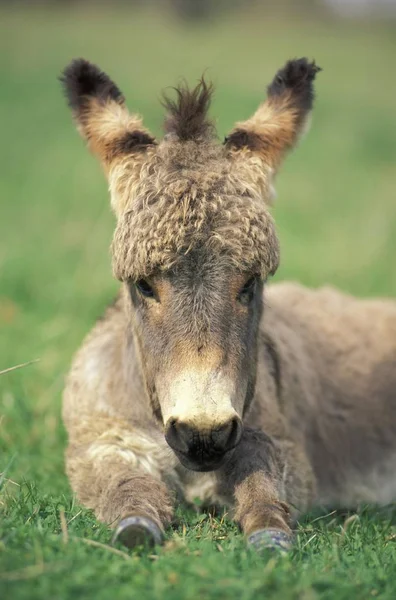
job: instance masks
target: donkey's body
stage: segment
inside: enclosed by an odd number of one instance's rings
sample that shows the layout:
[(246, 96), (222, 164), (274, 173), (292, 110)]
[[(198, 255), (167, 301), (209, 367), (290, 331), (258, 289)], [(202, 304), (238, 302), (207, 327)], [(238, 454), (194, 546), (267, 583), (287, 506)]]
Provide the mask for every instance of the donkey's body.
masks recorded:
[(363, 501), (386, 503), (396, 498), (395, 456), (396, 452), (396, 303), (384, 301), (359, 301), (328, 288), (312, 292), (292, 283), (266, 286), (262, 303), (264, 280), (277, 269), (279, 244), (265, 202), (271, 194), (272, 177), (286, 149), (292, 146), (303, 129), (312, 101), (312, 82), (318, 68), (304, 60), (289, 63), (269, 87), (269, 99), (248, 122), (240, 123), (222, 147), (215, 141), (205, 115), (209, 94), (206, 84), (192, 92), (180, 89), (178, 104), (169, 103), (168, 136), (158, 147), (137, 118), (127, 114), (119, 91), (105, 75), (84, 61), (73, 63), (65, 73), (66, 89), (80, 129), (103, 163), (109, 177), (112, 201), (118, 220), (113, 246), (113, 272), (125, 283), (117, 300), (90, 334), (75, 359), (65, 392), (63, 417), (69, 434), (67, 469), (73, 487), (82, 502), (93, 509), (101, 520), (117, 524), (127, 544), (134, 544), (137, 527), (156, 538), (172, 517), (175, 492), (189, 502), (198, 496), (207, 504), (227, 504), (244, 531), (255, 542), (258, 531), (267, 530), (277, 542), (287, 541), (292, 518), (315, 503), (336, 506), (354, 506)]
[[(357, 300), (330, 288), (313, 291), (296, 284), (278, 284), (268, 286), (259, 336), (258, 369), (255, 397), (244, 421), (247, 427), (260, 429), (280, 444), (291, 448), (284, 476), (283, 500), (293, 500), (293, 488), (287, 485), (288, 478), (304, 479), (308, 484), (296, 506), (302, 510), (313, 504), (354, 508), (361, 502), (387, 503), (396, 500), (396, 431), (396, 303), (382, 300)], [(232, 507), (235, 503), (213, 473), (195, 473), (184, 468), (174, 456), (163, 438), (163, 433), (148, 409), (143, 375), (132, 340), (127, 337), (127, 324), (122, 295), (97, 324), (78, 353), (70, 374), (64, 402), (64, 418), (71, 437), (71, 445), (68, 452), (68, 469), (73, 487), (84, 502), (96, 510), (101, 518), (106, 519), (108, 513), (99, 511), (100, 495), (90, 480), (95, 466), (89, 455), (106, 464), (113, 443), (119, 470), (130, 464), (144, 474), (151, 474), (166, 481), (190, 503), (198, 498), (206, 504), (227, 504)], [(81, 452), (81, 434), (88, 443), (85, 454)], [(104, 480), (116, 474), (105, 467)], [(144, 501), (151, 505), (152, 495), (149, 489)]]

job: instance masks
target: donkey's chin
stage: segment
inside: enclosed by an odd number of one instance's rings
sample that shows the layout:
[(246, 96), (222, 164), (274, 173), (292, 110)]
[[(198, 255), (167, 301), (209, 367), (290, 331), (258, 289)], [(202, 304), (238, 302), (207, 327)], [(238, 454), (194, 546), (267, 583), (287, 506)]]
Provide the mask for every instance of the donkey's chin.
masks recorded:
[(193, 457), (178, 451), (174, 451), (180, 462), (186, 469), (198, 472), (208, 472), (215, 471), (222, 467), (228, 459), (232, 454), (235, 448), (233, 448), (223, 454), (212, 457), (199, 458)]

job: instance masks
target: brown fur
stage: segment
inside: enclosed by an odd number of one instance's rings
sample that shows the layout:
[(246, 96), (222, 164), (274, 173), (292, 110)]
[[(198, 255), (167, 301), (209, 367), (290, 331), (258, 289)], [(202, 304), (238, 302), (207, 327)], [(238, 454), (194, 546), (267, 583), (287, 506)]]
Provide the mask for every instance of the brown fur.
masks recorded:
[[(76, 356), (65, 388), (63, 414), (68, 434), (67, 469), (72, 486), (83, 503), (94, 509), (99, 518), (111, 524), (131, 513), (150, 518), (163, 528), (171, 521), (175, 493), (190, 502), (198, 494), (205, 503), (227, 503), (246, 534), (265, 528), (288, 530), (298, 514), (315, 503), (354, 506), (363, 501), (388, 502), (396, 498), (396, 479), (393, 465), (396, 452), (396, 303), (383, 301), (359, 301), (331, 289), (311, 291), (292, 283), (265, 287), (263, 304), (263, 287), (268, 276), (276, 270), (279, 257), (278, 241), (268, 209), (272, 176), (285, 152), (297, 141), (311, 108), (316, 66), (304, 60), (289, 62), (269, 87), (269, 99), (248, 122), (238, 125), (223, 147), (217, 143), (205, 115), (210, 95), (204, 83), (190, 93), (179, 89), (177, 104), (168, 103), (167, 137), (157, 145), (120, 150), (119, 140), (132, 129), (146, 135), (140, 121), (126, 113), (113, 83), (98, 70), (78, 61), (67, 72), (66, 85), (81, 132), (107, 167), (113, 206), (118, 218), (112, 247), (114, 272), (123, 283), (119, 298), (89, 335)], [(223, 437), (231, 431), (235, 445), (225, 447)], [(84, 98), (75, 93), (76, 79)]]
[(302, 131), (312, 108), (313, 100), (313, 88), (309, 83), (313, 81), (317, 72), (321, 70), (314, 62), (310, 63), (305, 59), (301, 59), (288, 62), (283, 69), (279, 70), (272, 82), (268, 87), (268, 98), (249, 120), (237, 124), (234, 130), (226, 140), (227, 145), (238, 149), (242, 147), (248, 148), (254, 154), (259, 154), (264, 162), (269, 165), (276, 171), (286, 151), (293, 147)]
[(127, 111), (122, 93), (106, 74), (84, 59), (78, 59), (73, 61), (64, 71), (61, 77), (69, 104), (72, 110), (81, 134), (87, 141), (92, 152), (98, 156), (107, 172), (114, 160), (126, 154), (130, 157), (137, 152), (155, 143), (154, 138), (143, 128), (141, 119), (135, 115), (131, 116)]

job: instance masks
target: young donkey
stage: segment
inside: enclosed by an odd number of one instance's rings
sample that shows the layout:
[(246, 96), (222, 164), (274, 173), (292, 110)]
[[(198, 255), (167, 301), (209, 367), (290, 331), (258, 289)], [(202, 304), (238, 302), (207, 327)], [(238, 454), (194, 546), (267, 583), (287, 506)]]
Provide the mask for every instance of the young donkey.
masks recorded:
[(74, 360), (65, 391), (63, 415), (68, 433), (67, 470), (72, 486), (82, 503), (93, 509), (99, 519), (115, 526), (115, 536), (130, 547), (148, 537), (158, 543), (172, 518), (175, 496), (188, 502), (199, 496), (205, 504), (226, 504), (252, 544), (287, 547), (291, 541), (291, 526), (298, 513), (315, 503), (354, 507), (361, 501), (386, 503), (396, 498), (396, 304), (384, 301), (359, 301), (328, 288), (312, 291), (294, 284), (265, 285), (268, 278), (277, 270), (279, 255), (278, 241), (268, 208), (272, 191), (272, 182), (286, 151), (293, 147), (306, 126), (313, 99), (313, 81), (319, 68), (305, 59), (289, 61), (269, 85), (267, 99), (250, 119), (239, 123), (221, 146), (206, 115), (212, 89), (203, 81), (193, 90), (178, 88), (176, 101), (166, 100), (165, 138), (159, 143), (145, 130), (139, 117), (127, 111), (122, 94), (106, 74), (85, 60), (74, 60), (61, 77), (78, 129), (102, 164), (109, 180), (112, 207), (118, 219), (112, 246), (113, 271), (122, 284), (118, 298), (90, 333)]

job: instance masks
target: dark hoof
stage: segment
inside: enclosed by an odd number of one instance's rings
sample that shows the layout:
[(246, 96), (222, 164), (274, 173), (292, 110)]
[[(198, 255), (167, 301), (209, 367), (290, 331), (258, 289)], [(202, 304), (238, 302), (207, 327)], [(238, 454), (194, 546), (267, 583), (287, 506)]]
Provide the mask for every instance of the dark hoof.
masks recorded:
[(283, 554), (288, 552), (291, 548), (293, 544), (293, 535), (278, 529), (263, 529), (255, 532), (250, 535), (247, 540), (248, 545), (252, 547), (259, 552), (267, 550), (278, 552)]
[(152, 547), (161, 544), (163, 540), (163, 533), (156, 523), (147, 517), (135, 516), (131, 516), (122, 519), (118, 524), (116, 528), (111, 543), (120, 542), (125, 546), (131, 549), (140, 546)]

